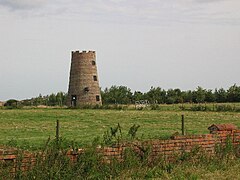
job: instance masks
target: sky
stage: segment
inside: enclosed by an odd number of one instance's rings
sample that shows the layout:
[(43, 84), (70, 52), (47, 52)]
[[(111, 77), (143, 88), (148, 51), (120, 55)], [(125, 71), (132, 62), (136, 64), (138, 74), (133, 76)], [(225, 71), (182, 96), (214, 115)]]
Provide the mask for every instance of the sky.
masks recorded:
[(208, 89), (223, 88), (227, 89), (234, 84), (240, 85), (240, 0), (234, 0), (67, 0), (0, 0), (0, 101), (14, 98), (19, 100), (62, 91), (67, 92), (68, 88), (71, 57), (71, 51), (80, 50), (95, 50), (97, 54), (97, 62), (100, 85), (103, 88), (115, 85), (122, 85), (127, 86), (133, 90), (148, 91), (151, 86), (160, 87), (165, 89), (178, 88), (185, 90), (192, 90), (199, 86)]

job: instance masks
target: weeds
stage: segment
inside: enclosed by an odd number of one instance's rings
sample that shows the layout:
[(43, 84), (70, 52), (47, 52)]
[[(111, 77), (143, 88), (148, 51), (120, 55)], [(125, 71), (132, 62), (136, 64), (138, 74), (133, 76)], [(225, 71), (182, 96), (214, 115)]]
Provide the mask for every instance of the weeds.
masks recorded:
[(235, 149), (233, 146), (232, 140), (230, 136), (228, 136), (226, 140), (226, 143), (224, 144), (218, 144), (215, 149), (216, 151), (216, 156), (220, 159), (226, 159), (224, 160), (234, 159), (238, 152), (235, 150), (238, 150), (237, 146)]
[(127, 136), (124, 136), (122, 133), (122, 129), (119, 123), (118, 124), (116, 127), (110, 127), (110, 129), (104, 132), (103, 137), (103, 145), (119, 145), (120, 143), (121, 142), (129, 140), (133, 141), (132, 140), (136, 139), (137, 135), (137, 132), (140, 127), (140, 125), (138, 125), (134, 124), (129, 130)]
[(115, 127), (111, 127), (110, 130), (105, 131), (104, 135), (103, 136), (103, 141), (105, 145), (109, 145), (118, 144), (120, 143), (120, 140), (122, 140), (122, 133), (120, 124), (118, 123), (119, 124)]
[(190, 111), (204, 111), (221, 112), (240, 112), (240, 108), (235, 106), (235, 104), (212, 104), (212, 107), (211, 104), (206, 104), (206, 103), (204, 104), (193, 104), (190, 106), (189, 107), (179, 106), (179, 109), (185, 111), (183, 110)]
[(140, 125), (136, 125), (134, 124), (129, 130), (128, 135), (129, 135), (131, 139), (135, 139), (136, 138), (136, 134), (138, 130), (140, 127)]
[[(234, 147), (230, 137), (228, 137), (225, 145), (216, 147), (216, 156), (210, 156), (201, 150), (201, 148), (197, 146), (189, 152), (183, 152), (174, 156), (167, 160), (163, 155), (156, 158), (152, 159), (152, 150), (150, 146), (143, 145), (141, 142), (136, 143), (132, 142), (132, 146), (126, 147), (123, 152), (121, 160), (112, 158), (110, 162), (105, 162), (104, 154), (100, 153), (102, 149), (98, 146), (103, 142), (100, 137), (94, 139), (90, 147), (85, 148), (84, 152), (79, 153), (76, 145), (73, 141), (71, 144), (72, 150), (76, 152), (76, 161), (71, 161), (67, 155), (67, 151), (69, 148), (65, 140), (60, 138), (59, 141), (48, 139), (43, 147), (41, 152), (36, 153), (36, 158), (34, 166), (29, 162), (29, 170), (25, 173), (21, 168), (24, 153), (18, 149), (18, 157), (16, 161), (16, 172), (14, 177), (9, 174), (10, 168), (12, 166), (11, 162), (0, 164), (0, 179), (67, 179), (130, 179), (128, 178), (137, 179), (153, 178), (170, 179), (207, 179), (211, 174), (211, 178), (220, 171), (224, 177), (232, 179), (233, 175), (236, 179), (240, 178), (239, 170), (240, 166), (240, 161), (236, 154), (239, 153), (239, 147)], [(109, 143), (122, 141), (124, 136), (120, 124), (116, 125), (118, 126), (109, 129), (107, 137), (103, 138), (104, 142)], [(136, 138), (137, 131), (140, 126), (134, 124), (130, 129), (128, 135), (132, 139)], [(13, 145), (17, 143), (12, 140), (9, 144)]]

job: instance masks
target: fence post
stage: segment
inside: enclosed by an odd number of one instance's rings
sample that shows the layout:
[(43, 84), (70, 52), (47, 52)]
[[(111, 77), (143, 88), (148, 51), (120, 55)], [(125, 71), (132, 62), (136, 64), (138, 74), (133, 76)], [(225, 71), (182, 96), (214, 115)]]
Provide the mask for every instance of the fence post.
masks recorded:
[(182, 135), (185, 135), (185, 129), (184, 124), (185, 126), (184, 121), (184, 115), (180, 116), (182, 117)]
[(60, 129), (59, 124), (59, 120), (57, 120), (56, 123), (56, 138), (57, 144), (59, 141), (59, 127)]

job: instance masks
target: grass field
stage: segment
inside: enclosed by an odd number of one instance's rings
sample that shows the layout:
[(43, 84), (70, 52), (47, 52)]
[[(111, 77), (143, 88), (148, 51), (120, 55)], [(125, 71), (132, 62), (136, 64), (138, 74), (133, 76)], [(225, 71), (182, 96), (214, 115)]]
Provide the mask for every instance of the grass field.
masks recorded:
[[(232, 123), (240, 127), (240, 113), (236, 112), (217, 112), (181, 111), (177, 108), (172, 106), (167, 106), (160, 110), (102, 110), (98, 109), (92, 110), (45, 108), (47, 109), (0, 109), (0, 145), (4, 144), (16, 146), (17, 145), (22, 148), (32, 150), (42, 148), (49, 136), (53, 139), (55, 135), (56, 120), (60, 120), (60, 133), (68, 142), (75, 141), (78, 145), (85, 146), (91, 143), (95, 136), (102, 136), (104, 132), (120, 123), (124, 134), (126, 134), (130, 127), (134, 124), (138, 124), (141, 126), (138, 132), (138, 136), (144, 139), (161, 138), (166, 138), (176, 132), (181, 132), (181, 115), (185, 114), (185, 120), (186, 132), (189, 134), (201, 134), (208, 133), (207, 127), (215, 123)], [(86, 179), (95, 177), (95, 179), (110, 179), (113, 177), (117, 179), (145, 179), (149, 178), (164, 179), (239, 179), (240, 175), (239, 171), (240, 163), (239, 158), (232, 159), (232, 156), (209, 158), (204, 158), (200, 153), (198, 157), (193, 156), (188, 159), (174, 163), (169, 163), (160, 162), (153, 166), (142, 162), (134, 162), (131, 158), (127, 156), (130, 160), (126, 161), (126, 165), (104, 166), (93, 158), (91, 153), (86, 155), (85, 160), (89, 163), (85, 163), (84, 159), (78, 163), (74, 169), (72, 164), (67, 164), (66, 161), (59, 161), (59, 157), (54, 154), (48, 156), (57, 158), (52, 162), (58, 162), (49, 164), (48, 160), (43, 166), (39, 165), (23, 179), (32, 179), (37, 177), (41, 179), (50, 179), (51, 174), (57, 174), (64, 179), (76, 179), (85, 175)], [(7, 173), (4, 179), (9, 179)], [(59, 162), (63, 162), (60, 167)], [(78, 172), (78, 177), (75, 176)], [(82, 169), (86, 171), (79, 171)]]
[(176, 132), (181, 132), (181, 115), (185, 114), (185, 125), (187, 134), (197, 134), (208, 133), (207, 127), (215, 123), (232, 123), (240, 127), (240, 113), (232, 112), (197, 112), (173, 110), (125, 110), (91, 110), (69, 109), (16, 109), (14, 110), (0, 109), (0, 144), (6, 144), (15, 142), (19, 145), (28, 145), (30, 148), (35, 149), (41, 147), (48, 138), (49, 136), (54, 139), (55, 133), (56, 120), (60, 120), (60, 135), (69, 141), (74, 141), (84, 146), (92, 142), (93, 138), (98, 136), (102, 137), (103, 133), (111, 127), (115, 127), (119, 122), (123, 130), (123, 134), (127, 134), (128, 129), (134, 124), (137, 124), (141, 126), (138, 131), (138, 136), (144, 139), (161, 138), (168, 137)]

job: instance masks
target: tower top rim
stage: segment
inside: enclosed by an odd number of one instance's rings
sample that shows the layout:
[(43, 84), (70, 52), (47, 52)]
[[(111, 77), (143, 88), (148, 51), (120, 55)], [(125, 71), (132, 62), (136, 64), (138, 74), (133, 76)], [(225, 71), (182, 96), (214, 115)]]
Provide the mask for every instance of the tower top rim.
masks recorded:
[(83, 51), (75, 50), (77, 51), (72, 51), (72, 54), (95, 54), (96, 52), (97, 51), (89, 50), (90, 51), (82, 50)]

